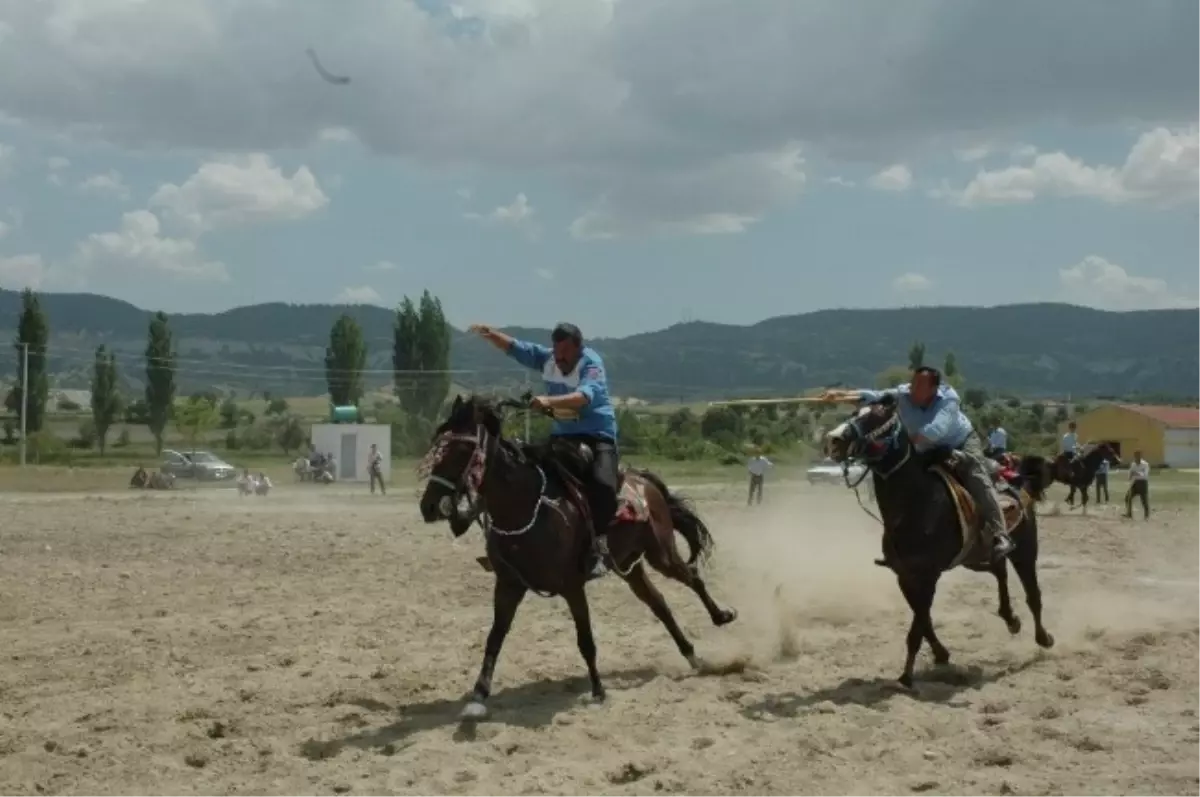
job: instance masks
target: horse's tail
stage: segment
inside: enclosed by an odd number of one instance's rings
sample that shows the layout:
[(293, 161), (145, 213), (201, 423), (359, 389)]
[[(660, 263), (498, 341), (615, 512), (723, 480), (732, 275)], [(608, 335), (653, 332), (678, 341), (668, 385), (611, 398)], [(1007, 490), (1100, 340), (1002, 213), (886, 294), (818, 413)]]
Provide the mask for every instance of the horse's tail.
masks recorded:
[(715, 543), (707, 526), (694, 510), (691, 500), (682, 495), (671, 492), (660, 477), (648, 470), (638, 468), (636, 472), (658, 490), (668, 505), (673, 527), (677, 531), (685, 538), (689, 547), (688, 565), (691, 566), (708, 561), (712, 554)]

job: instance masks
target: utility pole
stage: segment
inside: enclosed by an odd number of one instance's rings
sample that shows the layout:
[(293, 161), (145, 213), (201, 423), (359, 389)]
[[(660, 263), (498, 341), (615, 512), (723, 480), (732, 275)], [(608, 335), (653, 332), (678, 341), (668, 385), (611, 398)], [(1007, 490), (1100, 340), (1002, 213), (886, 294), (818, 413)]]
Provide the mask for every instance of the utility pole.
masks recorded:
[(28, 397), (28, 365), (29, 343), (21, 343), (22, 349), (22, 386), (20, 432), (20, 467), (26, 467), (26, 440)]

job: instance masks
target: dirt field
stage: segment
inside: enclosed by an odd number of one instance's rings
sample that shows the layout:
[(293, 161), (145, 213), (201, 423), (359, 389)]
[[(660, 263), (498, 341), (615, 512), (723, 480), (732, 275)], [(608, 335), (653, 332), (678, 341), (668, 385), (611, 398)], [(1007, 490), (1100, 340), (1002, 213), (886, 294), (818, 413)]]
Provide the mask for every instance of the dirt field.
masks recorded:
[(169, 494), (0, 495), (6, 521), (0, 540), (0, 791), (7, 793), (912, 793), (1197, 793), (1197, 514), (1195, 502), (1177, 502), (1146, 523), (1122, 521), (1111, 506), (1090, 517), (1044, 517), (1042, 576), (1048, 626), (1059, 644), (1046, 654), (1036, 648), (1019, 584), (1012, 580), (1022, 633), (1011, 638), (997, 616), (993, 580), (961, 570), (944, 578), (934, 611), (940, 635), (955, 657), (951, 667), (934, 672), (926, 650), (917, 696), (890, 688), (902, 665), (908, 613), (892, 579), (874, 565), (878, 530), (841, 489), (768, 485), (768, 506), (746, 511), (741, 486), (693, 485), (719, 543), (712, 578), (716, 599), (741, 611), (738, 623), (715, 630), (692, 594), (670, 583), (662, 588), (704, 657), (717, 662), (748, 659), (745, 671), (722, 676), (691, 676), (660, 625), (617, 578), (592, 586), (593, 616), (610, 700), (596, 707), (579, 699), (588, 690), (568, 614), (562, 602), (527, 599), (497, 669), (492, 720), (468, 729), (456, 717), (475, 676), (490, 618), (491, 577), (473, 561), (482, 546), (477, 531), (455, 544), (445, 527), (421, 524), (409, 488), (378, 498), (345, 488), (279, 490), (265, 499), (242, 499), (224, 490)]

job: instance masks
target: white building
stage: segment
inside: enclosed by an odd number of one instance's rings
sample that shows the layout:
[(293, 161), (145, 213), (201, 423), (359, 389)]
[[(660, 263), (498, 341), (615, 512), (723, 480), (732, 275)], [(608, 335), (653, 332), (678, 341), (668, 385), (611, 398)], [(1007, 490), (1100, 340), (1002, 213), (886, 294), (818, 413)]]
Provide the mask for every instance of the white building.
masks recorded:
[(315, 424), (311, 426), (310, 438), (317, 451), (334, 455), (337, 470), (336, 477), (338, 481), (368, 482), (367, 460), (371, 444), (375, 443), (382, 457), (382, 474), (385, 482), (390, 482), (391, 454), (391, 428), (389, 424)]

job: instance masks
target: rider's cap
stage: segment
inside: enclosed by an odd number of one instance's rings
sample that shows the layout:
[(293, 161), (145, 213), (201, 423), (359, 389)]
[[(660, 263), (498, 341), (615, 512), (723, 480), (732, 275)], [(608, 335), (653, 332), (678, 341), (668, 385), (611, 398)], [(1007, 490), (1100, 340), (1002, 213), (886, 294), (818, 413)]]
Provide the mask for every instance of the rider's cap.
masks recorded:
[(552, 342), (557, 343), (570, 340), (578, 345), (582, 345), (582, 334), (579, 328), (573, 324), (566, 322), (560, 322), (553, 329), (551, 335)]

